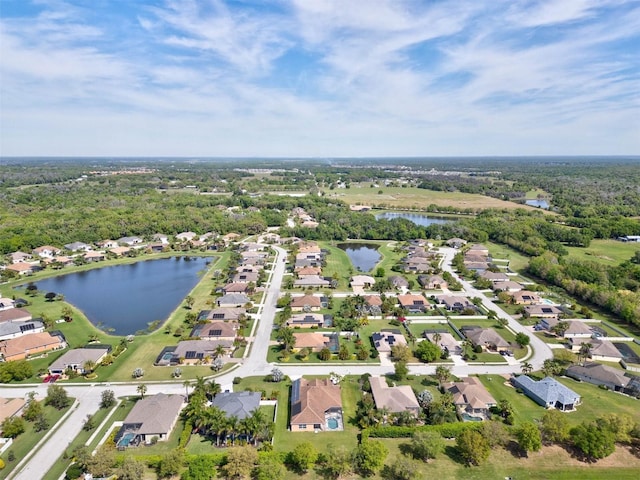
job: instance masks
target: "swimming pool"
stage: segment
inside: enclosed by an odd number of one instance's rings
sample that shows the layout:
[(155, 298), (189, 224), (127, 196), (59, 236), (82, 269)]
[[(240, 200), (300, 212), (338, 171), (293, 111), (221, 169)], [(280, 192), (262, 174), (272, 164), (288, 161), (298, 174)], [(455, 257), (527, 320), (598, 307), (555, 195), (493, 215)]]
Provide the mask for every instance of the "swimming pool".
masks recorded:
[(464, 413), (461, 415), (464, 421), (479, 422), (483, 421), (483, 417), (473, 416), (467, 413)]
[(330, 430), (335, 430), (338, 428), (339, 424), (338, 420), (334, 418), (330, 418), (328, 419), (327, 420), (327, 425)]
[(130, 432), (126, 432), (120, 440), (117, 445), (117, 447), (128, 447), (132, 441), (135, 437), (135, 433)]

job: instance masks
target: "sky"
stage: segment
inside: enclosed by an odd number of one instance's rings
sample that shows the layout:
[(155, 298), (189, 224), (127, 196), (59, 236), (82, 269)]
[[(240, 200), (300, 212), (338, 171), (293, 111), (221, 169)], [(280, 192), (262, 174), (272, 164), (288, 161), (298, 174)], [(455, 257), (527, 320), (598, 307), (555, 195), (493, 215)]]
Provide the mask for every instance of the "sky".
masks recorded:
[(640, 0), (75, 0), (0, 0), (0, 156), (366, 157), (405, 156), (640, 155)]

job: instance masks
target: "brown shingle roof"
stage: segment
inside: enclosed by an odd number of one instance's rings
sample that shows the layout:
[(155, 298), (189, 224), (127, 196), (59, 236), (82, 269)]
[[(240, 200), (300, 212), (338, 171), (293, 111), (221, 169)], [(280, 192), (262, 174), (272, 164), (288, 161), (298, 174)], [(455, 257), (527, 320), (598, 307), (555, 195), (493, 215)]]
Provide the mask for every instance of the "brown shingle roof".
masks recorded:
[(308, 380), (301, 378), (295, 381), (291, 388), (298, 391), (292, 391), (291, 420), (291, 424), (324, 424), (325, 420), (325, 412), (333, 408), (342, 408), (341, 395), (341, 391), (339, 385), (333, 385), (329, 379), (316, 379)]

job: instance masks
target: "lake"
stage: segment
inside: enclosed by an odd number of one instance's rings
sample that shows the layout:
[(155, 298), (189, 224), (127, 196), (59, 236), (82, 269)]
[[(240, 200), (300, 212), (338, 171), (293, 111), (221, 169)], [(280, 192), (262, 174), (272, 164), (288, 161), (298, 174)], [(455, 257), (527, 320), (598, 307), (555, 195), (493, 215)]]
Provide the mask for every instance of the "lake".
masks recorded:
[(381, 258), (381, 254), (377, 250), (377, 246), (372, 244), (352, 242), (353, 243), (341, 243), (336, 246), (345, 251), (355, 268), (361, 272), (368, 272), (374, 268)]
[(449, 223), (453, 220), (447, 219), (430, 217), (424, 214), (412, 213), (388, 212), (377, 214), (375, 216), (376, 219), (384, 219), (391, 220), (397, 218), (403, 218), (413, 222), (414, 223), (421, 226), (428, 226), (434, 224), (442, 224)]
[(149, 323), (159, 320), (163, 323), (201, 278), (199, 273), (205, 270), (213, 259), (209, 257), (191, 257), (187, 261), (183, 256), (143, 261), (130, 264), (109, 266), (55, 277), (35, 282), (41, 293), (52, 292), (64, 295), (65, 300), (81, 309), (92, 323), (102, 329), (118, 335), (129, 335), (148, 328)]

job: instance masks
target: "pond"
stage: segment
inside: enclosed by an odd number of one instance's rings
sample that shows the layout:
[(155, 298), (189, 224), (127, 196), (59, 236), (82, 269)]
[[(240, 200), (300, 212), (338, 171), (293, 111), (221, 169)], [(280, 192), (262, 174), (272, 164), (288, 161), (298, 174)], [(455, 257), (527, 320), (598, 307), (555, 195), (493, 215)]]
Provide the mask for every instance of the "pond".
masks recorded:
[(525, 204), (527, 205), (544, 209), (549, 209), (550, 205), (549, 204), (546, 200), (526, 200)]
[(345, 251), (355, 268), (361, 272), (370, 272), (381, 259), (381, 255), (377, 250), (378, 246), (365, 243), (341, 243), (336, 246)]
[(403, 218), (421, 226), (428, 226), (434, 224), (443, 224), (452, 222), (453, 220), (449, 219), (439, 218), (430, 217), (424, 214), (412, 213), (390, 212), (383, 213), (377, 214), (375, 216), (376, 219), (384, 219), (391, 220), (397, 218)]
[(39, 281), (36, 284), (40, 292), (53, 292), (64, 295), (65, 300), (81, 309), (92, 323), (102, 329), (118, 335), (129, 335), (147, 329), (150, 323), (159, 320), (163, 322), (183, 300), (200, 279), (199, 273), (207, 268), (212, 257), (172, 257), (170, 258), (142, 261), (130, 264), (109, 266), (91, 270), (63, 275)]

